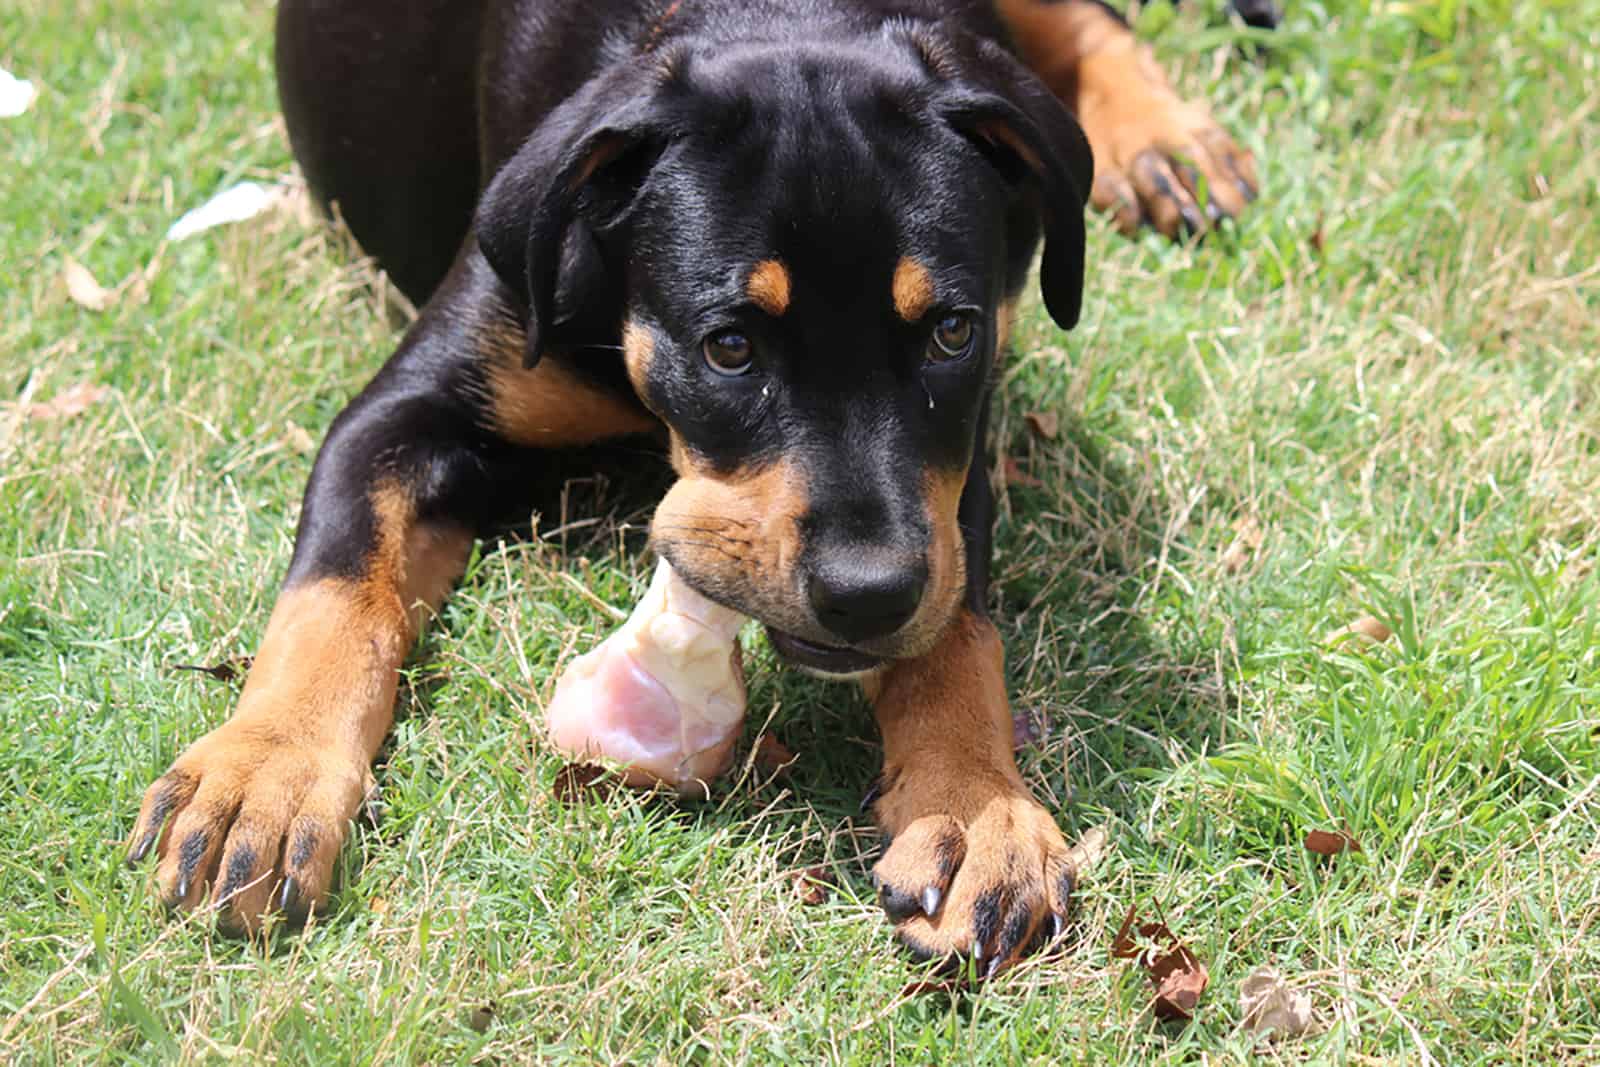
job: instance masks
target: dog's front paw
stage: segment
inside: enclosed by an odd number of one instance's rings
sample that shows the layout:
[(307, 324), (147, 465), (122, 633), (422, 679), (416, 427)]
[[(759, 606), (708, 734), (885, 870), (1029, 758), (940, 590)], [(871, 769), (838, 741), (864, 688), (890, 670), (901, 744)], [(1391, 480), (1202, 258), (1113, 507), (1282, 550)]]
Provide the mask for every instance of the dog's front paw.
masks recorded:
[(194, 743), (147, 791), (129, 843), (129, 863), (138, 863), (153, 851), (159, 857), (157, 881), (161, 898), (171, 908), (192, 908), (209, 899), (225, 929), (253, 933), (268, 912), (279, 907), (298, 920), (325, 901), (340, 847), (372, 779), (363, 755), (313, 736), (293, 736), (287, 726), (235, 718)]
[(1095, 157), (1095, 178), (1091, 200), (1097, 208), (1112, 215), (1119, 229), (1130, 234), (1147, 222), (1169, 237), (1204, 233), (1223, 219), (1237, 217), (1259, 194), (1256, 160), (1217, 123), (1203, 104), (1182, 99), (1166, 85), (1153, 80), (1125, 80), (1114, 94), (1079, 116)]
[[(1022, 791), (1000, 790), (976, 806), (965, 819), (943, 812), (920, 815), (891, 830), (892, 817), (883, 820), (893, 839), (872, 872), (883, 908), (896, 927), (896, 936), (920, 958), (944, 960), (954, 968), (970, 956), (986, 978), (1061, 933), (1076, 877), (1067, 843), (1048, 812)], [(893, 797), (878, 809), (893, 808)]]

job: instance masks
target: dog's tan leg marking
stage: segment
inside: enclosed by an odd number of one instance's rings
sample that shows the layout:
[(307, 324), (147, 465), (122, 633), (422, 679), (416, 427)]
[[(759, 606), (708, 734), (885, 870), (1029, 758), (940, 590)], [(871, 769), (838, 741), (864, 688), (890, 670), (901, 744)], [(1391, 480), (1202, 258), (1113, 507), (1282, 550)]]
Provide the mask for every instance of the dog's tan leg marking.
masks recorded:
[(295, 911), (320, 905), (326, 899), (337, 854), (371, 780), (369, 766), (392, 722), (399, 669), (426, 616), (436, 609), (464, 565), (472, 539), (464, 529), (419, 521), (403, 489), (385, 484), (371, 495), (377, 531), (366, 574), (354, 579), (328, 578), (289, 588), (279, 597), (234, 716), (194, 744), (148, 789), (130, 841), (134, 859), (154, 850), (159, 856), (157, 879), (162, 898), (172, 906), (193, 907), (209, 894), (228, 924), (250, 931), (278, 899)]
[(509, 319), (479, 331), (479, 359), (487, 380), (489, 393), (487, 409), (494, 431), (505, 440), (525, 447), (550, 448), (589, 443), (599, 439), (653, 433), (660, 424), (634, 400), (585, 380), (557, 358), (544, 358), (531, 369), (525, 368), (523, 357), (524, 333)]
[(1000, 638), (989, 620), (964, 612), (930, 655), (885, 669), (869, 686), (885, 747), (885, 765), (873, 811), (889, 842), (873, 871), (883, 905), (896, 926), (897, 936), (921, 957), (943, 959), (976, 955), (985, 974), (994, 973), (1058, 928), (1075, 883), (1067, 843), (1049, 813), (1030, 796), (1013, 759), (1011, 715), (1005, 689)]
[(1216, 123), (1205, 104), (1180, 98), (1149, 50), (1117, 17), (1089, 0), (996, 0), (996, 6), (1025, 62), (1073, 110), (1088, 137), (1095, 159), (1096, 178), (1091, 199), (1097, 208), (1112, 214), (1119, 228), (1130, 233), (1146, 220), (1168, 236), (1206, 230), (1219, 218), (1237, 216), (1260, 191), (1255, 160)]

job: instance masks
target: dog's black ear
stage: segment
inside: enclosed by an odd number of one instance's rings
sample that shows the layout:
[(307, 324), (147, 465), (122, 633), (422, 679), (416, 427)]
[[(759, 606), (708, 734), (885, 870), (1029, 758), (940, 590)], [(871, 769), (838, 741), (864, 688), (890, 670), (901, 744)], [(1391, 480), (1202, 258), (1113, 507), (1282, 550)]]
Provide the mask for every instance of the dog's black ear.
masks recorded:
[(558, 292), (580, 305), (588, 287), (584, 281), (605, 274), (598, 234), (604, 233), (627, 211), (670, 138), (651, 74), (638, 70), (625, 70), (590, 84), (553, 110), (497, 173), (480, 200), (474, 222), (479, 248), (498, 276), (522, 300), (526, 318), (525, 366), (535, 366), (561, 313)]
[(959, 64), (960, 74), (940, 97), (938, 106), (945, 119), (980, 149), (1011, 183), (1035, 196), (1045, 232), (1040, 278), (1042, 296), (1052, 319), (1065, 330), (1073, 327), (1079, 318), (1084, 278), (1085, 238), (1084, 212), (1093, 182), (1093, 160), (1089, 145), (1078, 123), (1049, 89), (1007, 52), (989, 42), (982, 42), (964, 55), (950, 56)]

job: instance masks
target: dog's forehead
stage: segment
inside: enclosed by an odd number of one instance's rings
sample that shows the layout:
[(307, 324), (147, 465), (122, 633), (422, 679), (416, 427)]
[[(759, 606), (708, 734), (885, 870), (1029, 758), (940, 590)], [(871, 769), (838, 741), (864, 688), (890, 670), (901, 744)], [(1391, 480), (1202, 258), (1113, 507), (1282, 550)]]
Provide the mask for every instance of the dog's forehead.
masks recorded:
[(914, 264), (921, 289), (981, 292), (1001, 237), (997, 185), (979, 154), (933, 114), (910, 78), (845, 67), (832, 81), (820, 75), (829, 67), (814, 63), (804, 74), (792, 71), (723, 104), (719, 114), (687, 132), (656, 192), (660, 198), (657, 222), (673, 235), (664, 250), (670, 271), (706, 298), (722, 303), (742, 291), (756, 306), (786, 306), (807, 292), (837, 308), (869, 299), (881, 306), (894, 288), (907, 292), (907, 262)]

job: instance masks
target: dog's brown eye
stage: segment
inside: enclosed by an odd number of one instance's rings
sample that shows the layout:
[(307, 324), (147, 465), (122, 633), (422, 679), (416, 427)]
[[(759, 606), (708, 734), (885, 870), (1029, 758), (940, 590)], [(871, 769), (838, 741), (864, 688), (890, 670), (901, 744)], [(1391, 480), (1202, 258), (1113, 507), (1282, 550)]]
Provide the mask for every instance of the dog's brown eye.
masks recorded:
[(748, 337), (736, 330), (724, 330), (709, 336), (704, 343), (704, 353), (708, 364), (714, 372), (727, 376), (738, 376), (749, 370), (753, 361), (753, 348)]
[(928, 358), (935, 362), (942, 362), (961, 358), (967, 354), (973, 344), (976, 331), (971, 316), (961, 312), (953, 312), (942, 318), (936, 326), (927, 351)]

